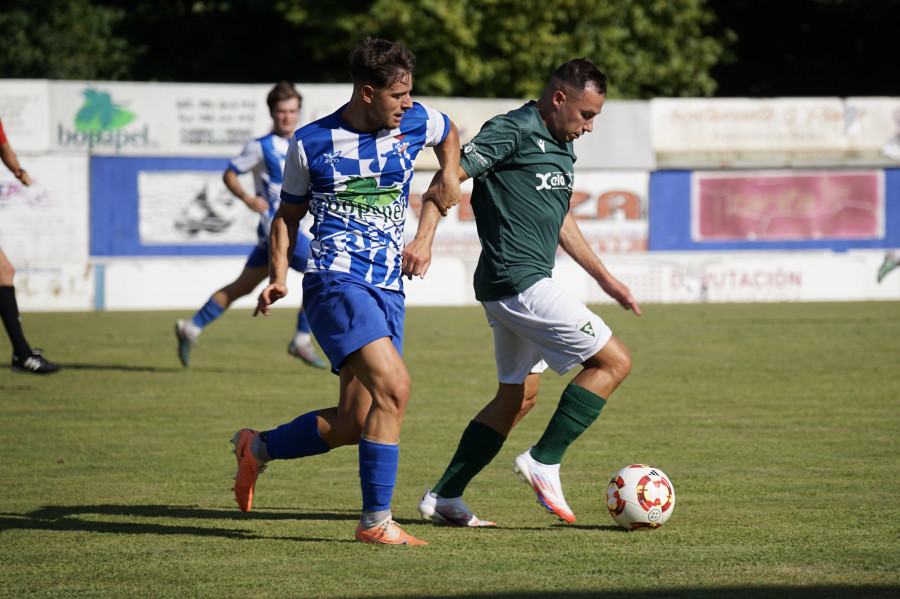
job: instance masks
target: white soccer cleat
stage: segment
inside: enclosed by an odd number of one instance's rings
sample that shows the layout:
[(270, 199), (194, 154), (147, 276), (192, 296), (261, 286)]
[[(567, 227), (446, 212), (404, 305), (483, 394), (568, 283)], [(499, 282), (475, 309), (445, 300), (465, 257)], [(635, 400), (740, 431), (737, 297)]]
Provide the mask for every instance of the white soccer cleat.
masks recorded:
[(559, 475), (560, 464), (548, 465), (538, 462), (532, 458), (529, 450), (515, 458), (513, 469), (525, 483), (529, 484), (536, 494), (540, 502), (550, 511), (555, 514), (562, 520), (569, 523), (575, 522), (576, 517), (565, 501), (561, 487)]
[(443, 498), (431, 492), (429, 487), (419, 504), (418, 509), (424, 519), (438, 523), (468, 527), (482, 527), (497, 526), (495, 522), (483, 521), (477, 518), (468, 508), (460, 498)]

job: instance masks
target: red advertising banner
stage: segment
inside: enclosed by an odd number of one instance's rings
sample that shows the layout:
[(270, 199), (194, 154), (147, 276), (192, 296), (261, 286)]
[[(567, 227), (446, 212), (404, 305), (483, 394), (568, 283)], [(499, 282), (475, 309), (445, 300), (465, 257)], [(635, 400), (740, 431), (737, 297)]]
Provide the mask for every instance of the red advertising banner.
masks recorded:
[(692, 184), (692, 236), (695, 241), (762, 241), (848, 239), (878, 239), (884, 237), (885, 200), (883, 171), (823, 171), (779, 173), (775, 172), (734, 173), (694, 172)]

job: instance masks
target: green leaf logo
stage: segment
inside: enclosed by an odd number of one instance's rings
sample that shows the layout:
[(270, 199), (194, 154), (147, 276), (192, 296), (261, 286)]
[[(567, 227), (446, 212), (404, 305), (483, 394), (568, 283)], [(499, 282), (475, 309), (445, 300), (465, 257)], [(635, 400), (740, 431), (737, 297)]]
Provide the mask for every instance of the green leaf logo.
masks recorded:
[(75, 126), (77, 130), (89, 132), (120, 129), (128, 124), (134, 119), (135, 115), (114, 104), (109, 94), (100, 92), (94, 89), (89, 88), (84, 91), (85, 102), (78, 112), (75, 117)]
[(381, 187), (377, 186), (375, 178), (370, 178), (351, 177), (346, 186), (346, 190), (335, 193), (338, 199), (364, 204), (370, 206), (381, 206), (390, 205), (399, 198), (401, 192), (400, 188), (395, 186), (385, 187)]

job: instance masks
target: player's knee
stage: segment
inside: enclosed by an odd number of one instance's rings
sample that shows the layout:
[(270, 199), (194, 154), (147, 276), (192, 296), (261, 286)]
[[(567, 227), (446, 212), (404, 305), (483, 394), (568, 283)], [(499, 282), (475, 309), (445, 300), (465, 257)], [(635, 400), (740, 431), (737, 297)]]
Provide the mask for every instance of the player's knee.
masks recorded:
[(411, 382), (408, 372), (398, 373), (371, 391), (372, 395), (383, 410), (394, 412), (399, 416), (404, 413), (411, 393)]
[(623, 351), (619, 353), (610, 365), (610, 369), (617, 380), (620, 384), (628, 375), (632, 369), (632, 362), (629, 352), (623, 348)]

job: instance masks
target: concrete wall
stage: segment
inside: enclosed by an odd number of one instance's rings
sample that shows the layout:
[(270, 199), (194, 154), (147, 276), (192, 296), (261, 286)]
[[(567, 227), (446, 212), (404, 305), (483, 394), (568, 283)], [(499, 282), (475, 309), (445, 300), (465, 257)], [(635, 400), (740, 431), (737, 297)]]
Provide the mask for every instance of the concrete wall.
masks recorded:
[[(900, 272), (876, 284), (874, 275), (885, 254), (900, 247), (900, 98), (659, 99), (647, 102), (608, 100), (592, 134), (579, 138), (572, 208), (588, 241), (614, 274), (630, 286), (641, 302), (746, 301), (803, 301), (900, 299)], [(220, 179), (229, 157), (238, 153), (247, 139), (266, 133), (270, 124), (264, 101), (270, 85), (220, 85), (1, 80), (0, 119), (34, 185), (25, 189), (4, 169), (0, 169), (0, 246), (17, 267), (17, 294), (22, 310), (196, 309), (215, 290), (236, 277), (255, 238), (255, 216), (230, 197)], [(426, 279), (406, 285), (409, 305), (460, 305), (474, 303), (471, 280), (479, 248), (466, 186), (462, 204), (441, 222), (434, 248), (435, 261)], [(459, 125), (463, 143), (475, 135), (486, 118), (523, 104), (519, 99), (418, 98), (448, 114)], [(302, 124), (336, 110), (349, 97), (350, 85), (302, 85)], [(592, 281), (565, 256), (560, 256), (554, 276), (586, 302), (608, 301)], [(419, 198), (437, 165), (432, 153), (423, 152), (417, 163), (406, 236), (414, 235)], [(252, 295), (235, 307), (253, 306)], [(299, 289), (299, 279), (289, 280), (292, 289)]]

